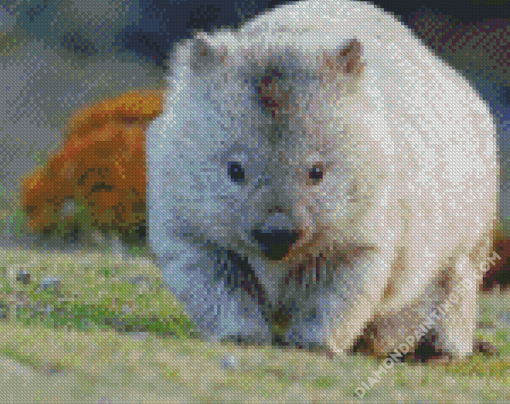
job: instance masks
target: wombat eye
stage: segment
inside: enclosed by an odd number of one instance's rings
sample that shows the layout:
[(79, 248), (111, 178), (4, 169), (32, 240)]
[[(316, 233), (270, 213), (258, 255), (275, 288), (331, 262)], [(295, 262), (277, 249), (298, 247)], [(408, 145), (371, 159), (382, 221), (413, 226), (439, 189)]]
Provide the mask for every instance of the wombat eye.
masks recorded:
[(324, 174), (322, 165), (314, 165), (310, 171), (309, 172), (309, 179), (313, 181), (315, 183), (320, 182), (323, 178)]
[(244, 170), (240, 162), (228, 162), (228, 174), (232, 181), (237, 183), (242, 182), (243, 182), (245, 177)]

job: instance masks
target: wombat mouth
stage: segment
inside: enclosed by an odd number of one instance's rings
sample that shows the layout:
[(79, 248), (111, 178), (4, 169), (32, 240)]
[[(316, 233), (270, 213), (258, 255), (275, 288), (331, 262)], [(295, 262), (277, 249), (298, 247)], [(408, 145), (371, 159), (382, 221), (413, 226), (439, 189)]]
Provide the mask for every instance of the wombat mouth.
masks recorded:
[(297, 269), (307, 271), (318, 270), (321, 265), (331, 264), (331, 267), (352, 266), (355, 260), (359, 259), (375, 251), (376, 247), (367, 245), (345, 244), (339, 245), (335, 244), (326, 246), (323, 240), (318, 236), (312, 236), (310, 242), (296, 249), (291, 248), (289, 252), (280, 262), (284, 262), (289, 269)]

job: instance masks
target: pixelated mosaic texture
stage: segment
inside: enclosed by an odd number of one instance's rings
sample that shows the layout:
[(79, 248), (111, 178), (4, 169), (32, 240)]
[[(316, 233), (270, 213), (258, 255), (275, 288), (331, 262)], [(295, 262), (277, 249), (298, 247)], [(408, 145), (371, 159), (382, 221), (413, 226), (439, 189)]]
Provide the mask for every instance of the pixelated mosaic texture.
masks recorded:
[[(76, 165), (72, 172), (89, 171), (90, 182), (81, 184), (74, 183), (73, 189), (65, 188), (53, 190), (61, 199), (53, 199), (52, 209), (42, 208), (47, 216), (29, 224), (35, 231), (50, 230), (63, 218), (70, 221), (62, 228), (67, 231), (83, 224), (76, 220), (79, 214), (62, 215), (63, 200), (74, 199), (86, 207), (87, 213), (82, 220), (99, 229), (129, 232), (133, 227), (144, 224), (143, 171), (143, 120), (131, 119), (130, 115), (137, 107), (130, 105), (132, 98), (126, 97), (126, 91), (160, 84), (162, 73), (152, 64), (129, 57), (116, 56), (111, 59), (100, 59), (107, 53), (108, 41), (98, 43), (88, 37), (94, 33), (85, 31), (61, 36), (60, 49), (50, 50), (40, 42), (36, 41), (13, 44), (8, 32), (1, 38), (7, 45), (4, 50), (10, 61), (1, 66), (12, 73), (7, 84), (6, 91), (16, 94), (5, 101), (6, 120), (3, 141), (11, 147), (4, 160), (9, 167), (4, 171), (6, 177), (12, 176), (12, 186), (4, 194), (8, 206), (14, 206), (20, 184), (26, 184), (27, 189), (33, 188), (30, 184), (52, 169), (50, 164), (46, 165), (47, 156), (52, 156), (56, 165), (63, 164), (70, 155)], [(449, 19), (432, 13), (415, 18), (413, 28), (429, 43), (439, 42), (453, 53), (460, 53), (470, 46), (477, 51), (484, 46), (478, 37), (489, 43), (492, 37), (505, 37), (507, 26), (494, 21), (474, 27), (456, 27), (442, 37), (431, 35), (438, 25), (449, 27)], [(504, 134), (507, 129), (508, 115), (504, 45), (498, 45), (491, 56), (499, 62), (492, 66), (484, 66), (487, 72), (476, 71), (471, 62), (465, 73), (478, 83), (481, 94), (489, 101)], [(114, 105), (120, 101), (123, 107), (110, 114), (98, 127), (98, 131), (62, 130), (65, 126), (73, 128), (73, 123), (69, 124), (69, 117), (83, 105), (93, 105), (74, 124), (94, 117), (92, 112), (107, 96), (112, 101), (105, 101)], [(112, 138), (108, 146), (98, 145), (102, 130), (110, 131), (111, 125), (118, 127), (121, 121), (122, 132)], [(496, 270), (506, 265), (502, 263), (492, 270), (486, 285), (489, 289), (494, 283), (505, 284), (505, 274)], [(44, 95), (55, 91), (57, 83), (62, 86), (62, 95), (54, 105), (44, 103)], [(147, 117), (153, 117), (161, 104), (151, 96), (141, 98), (149, 102)], [(41, 170), (24, 182), (20, 181), (30, 169), (25, 170), (24, 163)], [(80, 155), (80, 150), (97, 155), (104, 154), (109, 162), (96, 158), (93, 163), (87, 154)], [(93, 67), (83, 61), (95, 56), (99, 61)], [(24, 73), (18, 76), (21, 83), (14, 85), (20, 66), (24, 66)], [(81, 69), (72, 69), (68, 61), (74, 59)], [(37, 146), (45, 136), (49, 139), (42, 149)], [(123, 176), (129, 179), (129, 187), (122, 185)], [(115, 19), (121, 25), (125, 23), (115, 13)], [(90, 212), (96, 212), (96, 218), (91, 220)], [(56, 60), (57, 64), (48, 64), (47, 60)], [(47, 186), (55, 187), (55, 182), (49, 181)], [(80, 72), (73, 75), (67, 74), (71, 70)], [(90, 9), (82, 13), (90, 17)], [(27, 201), (26, 207), (37, 205)], [(82, 144), (74, 139), (83, 137)], [(112, 193), (113, 189), (121, 190), (118, 194)], [(37, 190), (32, 196), (37, 201)], [(69, 146), (62, 147), (64, 139)], [(33, 92), (34, 84), (39, 93)], [(463, 41), (463, 35), (471, 39)], [(36, 213), (37, 209), (25, 213)], [(42, 72), (46, 66), (49, 72)], [(33, 133), (29, 138), (26, 132)], [(110, 173), (106, 178), (104, 172)]]

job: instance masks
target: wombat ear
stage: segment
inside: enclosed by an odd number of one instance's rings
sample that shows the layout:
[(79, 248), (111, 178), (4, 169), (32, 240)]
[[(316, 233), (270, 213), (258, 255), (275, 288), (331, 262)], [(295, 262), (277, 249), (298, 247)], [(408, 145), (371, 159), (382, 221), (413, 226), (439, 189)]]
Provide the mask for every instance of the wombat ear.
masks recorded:
[(226, 48), (217, 49), (210, 43), (206, 33), (200, 32), (191, 43), (191, 64), (192, 68), (198, 71), (202, 71), (204, 68), (217, 66), (219, 64), (225, 64), (226, 58), (228, 53)]
[(340, 74), (343, 76), (349, 75), (358, 76), (362, 73), (365, 65), (362, 58), (362, 45), (356, 38), (350, 40), (346, 46), (343, 46), (339, 49), (322, 51), (322, 57), (318, 57), (322, 72), (328, 74)]

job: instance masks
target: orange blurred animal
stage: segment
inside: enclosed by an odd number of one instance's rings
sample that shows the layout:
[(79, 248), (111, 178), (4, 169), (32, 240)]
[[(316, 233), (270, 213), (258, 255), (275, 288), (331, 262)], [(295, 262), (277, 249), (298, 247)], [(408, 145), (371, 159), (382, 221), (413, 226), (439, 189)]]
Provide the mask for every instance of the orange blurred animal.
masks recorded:
[(145, 224), (146, 181), (145, 132), (148, 123), (162, 112), (164, 91), (135, 91), (85, 107), (72, 117), (64, 131), (68, 136), (59, 152), (52, 156), (44, 167), (39, 167), (23, 183), (21, 201), (23, 209), (30, 219), (30, 225), (34, 230), (47, 233), (53, 231), (59, 222), (65, 221), (64, 228), (68, 230), (81, 225), (73, 215), (62, 220), (61, 212), (67, 201), (73, 200), (80, 206), (85, 207), (91, 226), (104, 231), (114, 230), (126, 235), (138, 226)]

